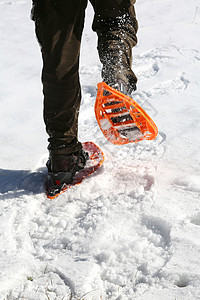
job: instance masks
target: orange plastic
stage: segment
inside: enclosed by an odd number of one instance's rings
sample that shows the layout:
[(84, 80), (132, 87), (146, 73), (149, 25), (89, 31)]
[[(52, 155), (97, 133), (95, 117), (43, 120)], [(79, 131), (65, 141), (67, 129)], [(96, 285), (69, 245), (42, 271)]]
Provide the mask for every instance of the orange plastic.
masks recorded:
[(104, 82), (102, 82), (97, 85), (98, 89), (95, 106), (95, 113), (98, 124), (104, 135), (108, 141), (114, 144), (120, 145), (129, 143), (133, 142), (137, 143), (137, 142), (145, 139), (147, 140), (151, 140), (155, 139), (158, 133), (157, 127), (153, 121), (149, 116), (133, 99), (109, 86)]

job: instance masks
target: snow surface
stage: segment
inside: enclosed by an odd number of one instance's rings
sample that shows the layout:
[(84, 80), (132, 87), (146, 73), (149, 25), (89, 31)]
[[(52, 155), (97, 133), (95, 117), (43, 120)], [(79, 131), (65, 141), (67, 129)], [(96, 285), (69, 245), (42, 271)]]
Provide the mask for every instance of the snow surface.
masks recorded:
[(91, 29), (93, 10), (89, 4), (88, 8), (82, 46), (80, 71), (83, 94), (79, 123), (79, 135), (81, 141), (94, 141), (105, 151), (106, 159), (101, 170), (55, 200), (51, 201), (47, 200), (43, 191), (43, 181), (46, 175), (45, 164), (48, 154), (46, 149), (47, 143), (42, 117), (42, 89), (40, 81), (41, 63), (40, 51), (35, 38), (33, 22), (29, 20), (31, 1), (26, 0), (0, 0), (0, 112), (1, 116), (0, 139), (1, 154), (0, 185), (0, 300), (26, 299), (87, 300), (189, 300), (200, 299), (200, 133), (200, 106), (199, 102), (200, 82), (200, 13), (199, 0), (167, 0), (137, 1), (136, 8), (140, 28), (138, 34), (138, 46), (133, 49), (133, 68), (138, 78), (138, 89), (133, 98), (140, 103), (153, 119), (159, 128), (159, 133), (156, 141), (143, 141), (136, 145), (114, 146), (106, 141), (97, 125), (93, 109), (96, 92), (96, 84), (101, 81), (100, 72), (101, 68), (96, 49), (96, 36)]

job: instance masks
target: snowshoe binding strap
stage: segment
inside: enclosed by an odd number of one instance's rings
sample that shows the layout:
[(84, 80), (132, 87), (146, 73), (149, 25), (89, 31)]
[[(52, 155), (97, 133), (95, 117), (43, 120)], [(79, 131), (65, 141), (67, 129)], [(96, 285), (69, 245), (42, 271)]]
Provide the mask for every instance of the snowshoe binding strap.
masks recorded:
[(95, 113), (98, 124), (101, 130), (108, 141), (114, 144), (120, 145), (129, 143), (133, 142), (137, 143), (137, 142), (145, 139), (147, 140), (151, 140), (155, 139), (158, 133), (157, 127), (153, 121), (148, 115), (132, 98), (113, 88), (109, 86), (104, 82), (97, 84), (98, 89), (95, 106)]

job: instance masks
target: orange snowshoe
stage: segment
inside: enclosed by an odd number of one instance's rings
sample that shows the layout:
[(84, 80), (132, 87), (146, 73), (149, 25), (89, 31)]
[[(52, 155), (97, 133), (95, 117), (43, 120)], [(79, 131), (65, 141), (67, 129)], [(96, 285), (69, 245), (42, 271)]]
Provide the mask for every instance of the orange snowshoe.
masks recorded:
[(120, 145), (129, 143), (133, 142), (137, 143), (137, 142), (145, 139), (148, 140), (152, 140), (156, 138), (158, 131), (157, 127), (150, 117), (148, 115), (132, 98), (109, 86), (104, 82), (98, 84), (98, 91), (96, 99), (95, 108), (95, 113), (98, 124), (104, 135), (108, 141), (114, 144)]

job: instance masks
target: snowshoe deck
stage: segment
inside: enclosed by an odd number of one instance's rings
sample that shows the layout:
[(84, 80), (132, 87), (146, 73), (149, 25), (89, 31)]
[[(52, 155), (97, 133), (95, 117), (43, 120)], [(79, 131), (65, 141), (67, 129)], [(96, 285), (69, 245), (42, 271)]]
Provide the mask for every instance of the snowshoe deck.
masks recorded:
[(85, 177), (86, 177), (93, 173), (102, 165), (105, 158), (103, 153), (102, 151), (95, 143), (91, 142), (86, 142), (82, 144), (84, 150), (88, 153), (89, 157), (89, 158), (84, 169), (76, 173), (73, 181), (70, 185), (64, 184), (60, 185), (59, 182), (54, 183), (54, 185), (52, 185), (52, 180), (51, 180), (47, 178), (46, 184), (45, 182), (47, 198), (52, 199), (56, 198), (57, 197), (68, 189), (72, 187), (81, 183)]
[(98, 91), (96, 99), (95, 108), (95, 113), (98, 124), (104, 135), (108, 141), (114, 144), (120, 145), (129, 143), (133, 142), (137, 143), (137, 142), (145, 139), (150, 140), (155, 139), (156, 135), (157, 137), (158, 130), (155, 124), (145, 111), (130, 97), (120, 92), (109, 86), (104, 82), (98, 84)]

